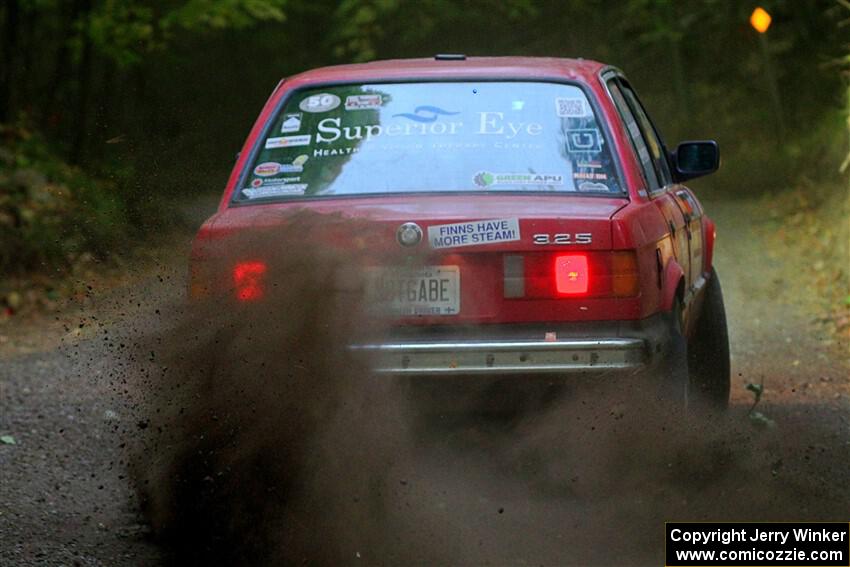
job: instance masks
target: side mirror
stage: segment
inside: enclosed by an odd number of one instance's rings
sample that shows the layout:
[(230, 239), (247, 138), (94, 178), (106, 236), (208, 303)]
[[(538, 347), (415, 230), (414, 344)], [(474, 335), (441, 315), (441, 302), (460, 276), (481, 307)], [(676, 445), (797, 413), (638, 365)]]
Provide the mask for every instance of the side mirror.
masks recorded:
[(708, 140), (704, 141), (688, 141), (680, 143), (671, 157), (675, 168), (674, 176), (679, 182), (707, 175), (716, 171), (719, 166), (719, 147), (716, 141)]

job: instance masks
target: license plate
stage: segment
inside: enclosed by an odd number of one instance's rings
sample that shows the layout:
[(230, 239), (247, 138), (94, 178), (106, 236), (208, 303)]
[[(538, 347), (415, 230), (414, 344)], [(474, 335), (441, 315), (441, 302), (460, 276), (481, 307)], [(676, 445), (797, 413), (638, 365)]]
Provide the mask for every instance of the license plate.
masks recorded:
[(367, 286), (367, 297), (377, 310), (396, 316), (427, 315), (441, 316), (458, 314), (460, 309), (460, 271), (458, 266), (425, 266), (412, 269), (398, 268), (376, 268), (368, 271)]

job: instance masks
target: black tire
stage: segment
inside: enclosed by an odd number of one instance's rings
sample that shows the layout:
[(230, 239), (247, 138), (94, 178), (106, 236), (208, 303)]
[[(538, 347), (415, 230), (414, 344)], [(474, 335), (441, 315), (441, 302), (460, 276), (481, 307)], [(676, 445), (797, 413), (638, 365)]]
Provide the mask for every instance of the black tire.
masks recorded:
[(660, 400), (674, 410), (683, 410), (688, 406), (689, 392), (688, 342), (684, 335), (683, 328), (683, 307), (680, 299), (676, 298), (672, 310), (666, 315), (669, 319), (670, 337), (659, 368), (661, 383)]
[(688, 345), (688, 364), (690, 380), (689, 391), (689, 404), (712, 410), (723, 410), (728, 407), (730, 390), (731, 374), (729, 343), (727, 325), (720, 281), (713, 268), (707, 284), (701, 310), (698, 317), (697, 323)]

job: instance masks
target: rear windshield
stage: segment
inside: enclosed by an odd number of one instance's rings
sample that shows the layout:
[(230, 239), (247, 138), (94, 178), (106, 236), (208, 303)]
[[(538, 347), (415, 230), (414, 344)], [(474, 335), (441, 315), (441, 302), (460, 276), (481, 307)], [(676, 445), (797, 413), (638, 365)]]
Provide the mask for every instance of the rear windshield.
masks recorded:
[(274, 119), (255, 160), (234, 199), (241, 201), (343, 195), (450, 192), (511, 192), (609, 194), (622, 192), (609, 144), (590, 103), (581, 88), (565, 84), (530, 82), (436, 82), (346, 85), (296, 91)]

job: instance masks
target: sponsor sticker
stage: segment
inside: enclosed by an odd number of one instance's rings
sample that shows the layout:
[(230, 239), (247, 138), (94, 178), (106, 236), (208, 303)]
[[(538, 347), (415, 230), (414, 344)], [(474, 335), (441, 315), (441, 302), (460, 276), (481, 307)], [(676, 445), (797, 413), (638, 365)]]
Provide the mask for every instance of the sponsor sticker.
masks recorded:
[(306, 135), (289, 136), (269, 138), (266, 140), (265, 149), (269, 149), (290, 147), (310, 145), (312, 135), (308, 134)]
[(301, 124), (303, 115), (302, 113), (285, 113), (281, 128), (281, 133), (297, 132), (301, 128)]
[(563, 185), (563, 175), (557, 174), (514, 173), (494, 173), (483, 171), (478, 173), (474, 176), (473, 181), (477, 186), (484, 188), (494, 185)]
[(608, 192), (609, 190), (608, 186), (604, 184), (595, 182), (590, 182), (586, 181), (578, 184), (578, 190), (582, 192)]
[(298, 156), (293, 160), (291, 164), (279, 164), (280, 166), (279, 173), (299, 173), (303, 171), (303, 166), (310, 157), (305, 154), (303, 154)]
[(300, 182), (301, 179), (299, 175), (296, 177), (282, 178), (278, 178), (268, 179), (264, 180), (264, 186), (279, 185), (283, 184), (296, 183)]
[(598, 169), (603, 167), (601, 161), (595, 160), (590, 161), (579, 161), (575, 164), (577, 168), (585, 168)]
[(599, 136), (597, 131), (593, 129), (576, 129), (567, 131), (567, 144), (569, 151), (575, 153), (586, 152), (601, 153), (601, 146)]
[(382, 107), (382, 98), (380, 94), (365, 94), (361, 95), (356, 95), (348, 96), (345, 101), (345, 109), (348, 110), (376, 109)]
[(253, 188), (246, 188), (242, 190), (243, 194), (252, 199), (257, 198), (296, 195), (303, 195), (309, 185), (305, 184), (282, 184), (280, 185), (265, 185), (261, 187)]
[(302, 111), (313, 113), (319, 113), (329, 111), (338, 107), (341, 101), (339, 97), (336, 95), (328, 93), (320, 93), (322, 94), (311, 95), (300, 102), (299, 107)]
[(263, 177), (269, 177), (275, 175), (281, 171), (281, 164), (274, 162), (265, 162), (256, 166), (253, 171), (256, 176)]
[(568, 118), (576, 118), (585, 117), (589, 115), (586, 101), (581, 98), (555, 98), (556, 108), (557, 117)]
[(608, 175), (606, 173), (586, 172), (573, 172), (573, 179), (578, 180), (601, 180), (603, 181), (608, 179)]
[(502, 242), (517, 241), (521, 239), (518, 218), (498, 219), (476, 221), (430, 226), (428, 230), (428, 239), (432, 249), (439, 249), (463, 246), (481, 245)]

